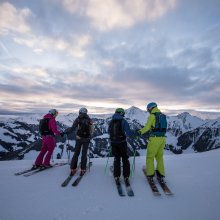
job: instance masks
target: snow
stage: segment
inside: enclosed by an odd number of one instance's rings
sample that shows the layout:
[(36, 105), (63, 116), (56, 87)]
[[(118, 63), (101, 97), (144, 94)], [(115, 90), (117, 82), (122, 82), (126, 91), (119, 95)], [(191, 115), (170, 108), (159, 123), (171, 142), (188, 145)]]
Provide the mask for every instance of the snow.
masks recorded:
[[(3, 128), (0, 128), (0, 137), (3, 137), (4, 135), (4, 141), (8, 143), (12, 143), (16, 144), (20, 143), (15, 139), (17, 136), (17, 135)], [(12, 136), (10, 136), (6, 134), (10, 134)]]
[(132, 106), (132, 107), (126, 110), (125, 113), (126, 111), (125, 117), (131, 119), (129, 120), (134, 120), (134, 119), (138, 121), (140, 124), (144, 126), (146, 124), (149, 114), (147, 111), (144, 111), (136, 107)]
[[(220, 220), (220, 214), (219, 204), (220, 192), (219, 188), (220, 182), (220, 150), (214, 150), (203, 153), (175, 155), (165, 155), (166, 179), (168, 184), (175, 195), (171, 197), (166, 196), (162, 193), (162, 197), (154, 197), (140, 168), (145, 164), (145, 157), (136, 157), (136, 169), (131, 181), (132, 186), (135, 193), (135, 197), (119, 197), (116, 190), (113, 179), (109, 171), (105, 172), (105, 166), (108, 158), (101, 158), (91, 159), (93, 162), (91, 169), (83, 178), (79, 185), (75, 188), (69, 185), (64, 189), (60, 185), (69, 173), (69, 166), (56, 167), (29, 177), (18, 176), (14, 176), (13, 173), (28, 168), (33, 164), (33, 160), (11, 161), (0, 161), (0, 173), (1, 177), (0, 186), (0, 220), (70, 220), (74, 219), (83, 220), (120, 220), (124, 219), (129, 220), (141, 220), (145, 219), (156, 220), (171, 220), (175, 219), (180, 220)], [(114, 158), (110, 158), (108, 166), (112, 164)], [(134, 158), (130, 158), (131, 164)]]
[(198, 127), (199, 127), (205, 123), (205, 121), (195, 116), (193, 116), (186, 112), (180, 114), (178, 114), (180, 115), (168, 117), (168, 121), (169, 127), (173, 128), (177, 128), (182, 129), (180, 130), (184, 132), (183, 133), (194, 129)]

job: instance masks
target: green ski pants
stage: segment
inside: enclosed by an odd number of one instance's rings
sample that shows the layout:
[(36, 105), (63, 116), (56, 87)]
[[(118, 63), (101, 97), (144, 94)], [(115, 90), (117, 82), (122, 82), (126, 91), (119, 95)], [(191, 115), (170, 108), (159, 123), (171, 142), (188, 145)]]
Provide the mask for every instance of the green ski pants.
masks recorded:
[(161, 175), (165, 176), (164, 159), (163, 160), (164, 149), (166, 141), (166, 138), (164, 137), (150, 137), (148, 143), (146, 159), (146, 167), (147, 175), (149, 176), (154, 175), (155, 170), (154, 167), (154, 160), (155, 158), (157, 163), (156, 170), (158, 170)]

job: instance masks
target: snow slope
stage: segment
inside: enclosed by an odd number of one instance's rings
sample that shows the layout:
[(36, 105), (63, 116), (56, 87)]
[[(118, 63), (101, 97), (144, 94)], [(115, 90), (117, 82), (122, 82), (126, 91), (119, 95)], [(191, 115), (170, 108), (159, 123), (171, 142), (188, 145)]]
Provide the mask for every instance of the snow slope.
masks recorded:
[[(78, 187), (75, 188), (70, 185), (65, 188), (59, 187), (69, 172), (69, 166), (57, 167), (29, 177), (17, 176), (12, 175), (16, 172), (31, 166), (33, 162), (32, 160), (13, 161), (6, 161), (0, 162), (0, 174), (1, 178), (0, 185), (0, 220), (105, 220), (135, 220), (133, 219), (142, 220), (146, 219), (153, 220), (220, 220), (220, 215), (219, 202), (220, 196), (220, 192), (219, 188), (220, 184), (220, 150), (215, 150), (204, 153), (175, 155), (165, 155), (166, 177), (169, 186), (176, 195), (170, 197), (163, 195), (160, 197), (155, 197), (152, 193), (141, 170), (142, 165), (145, 163), (145, 157), (140, 157), (136, 158), (136, 170), (131, 182), (135, 193), (135, 197), (119, 197), (110, 172), (105, 173), (105, 166), (107, 159), (92, 159), (93, 165), (90, 172), (85, 175)], [(112, 164), (112, 158), (110, 158), (109, 165)]]

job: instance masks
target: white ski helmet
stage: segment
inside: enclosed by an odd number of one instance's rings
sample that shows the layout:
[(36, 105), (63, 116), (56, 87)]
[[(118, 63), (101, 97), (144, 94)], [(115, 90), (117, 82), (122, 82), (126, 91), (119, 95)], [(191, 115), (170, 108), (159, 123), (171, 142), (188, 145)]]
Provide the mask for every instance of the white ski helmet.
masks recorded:
[(80, 107), (79, 114), (85, 113), (83, 114), (87, 114), (88, 110), (86, 108), (82, 107), (81, 109)]
[(58, 111), (55, 109), (50, 109), (49, 111), (49, 115), (50, 114), (54, 116), (58, 115)]

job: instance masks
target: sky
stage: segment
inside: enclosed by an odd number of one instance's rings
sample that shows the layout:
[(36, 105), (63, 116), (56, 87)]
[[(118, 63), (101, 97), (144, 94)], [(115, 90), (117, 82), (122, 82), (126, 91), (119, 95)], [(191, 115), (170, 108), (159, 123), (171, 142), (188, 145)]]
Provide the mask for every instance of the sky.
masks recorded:
[(40, 0), (36, 1), (24, 0), (14, 0), (8, 1), (0, 0), (0, 114), (15, 113), (42, 113), (56, 107), (60, 113), (76, 112), (82, 107), (87, 107), (90, 113), (111, 113), (118, 107), (128, 108), (133, 105), (144, 110), (149, 102), (156, 102), (161, 110), (172, 113), (189, 110), (220, 113), (220, 0), (83, 0)]

